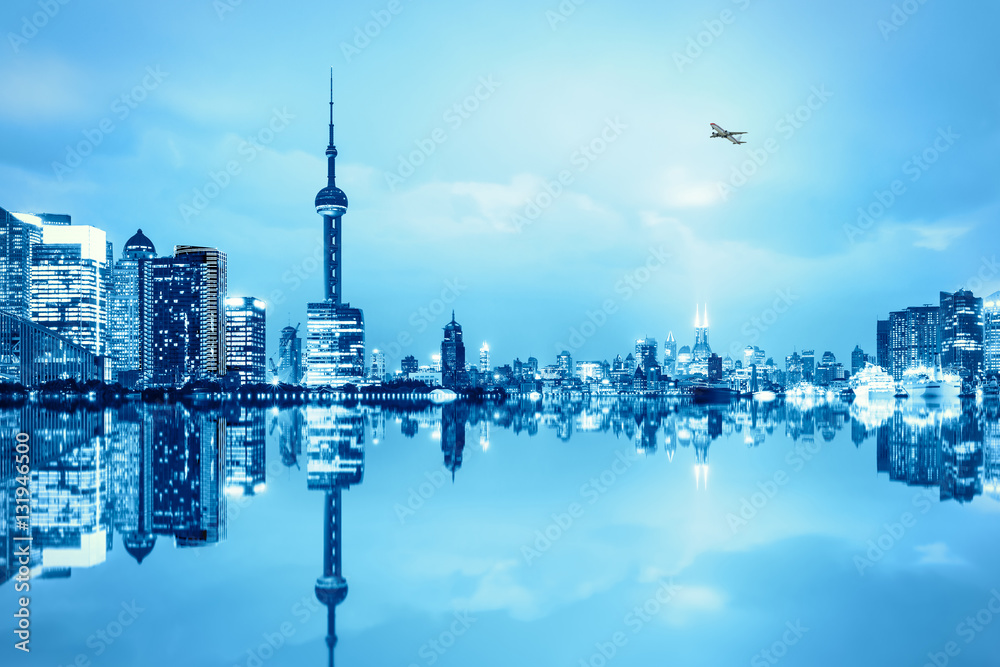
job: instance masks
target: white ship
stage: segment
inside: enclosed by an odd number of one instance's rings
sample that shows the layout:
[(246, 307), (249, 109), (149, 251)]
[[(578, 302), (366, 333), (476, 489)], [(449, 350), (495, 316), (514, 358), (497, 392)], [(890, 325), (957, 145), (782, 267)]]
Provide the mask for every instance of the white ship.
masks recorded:
[(855, 395), (855, 400), (861, 401), (893, 398), (896, 392), (895, 382), (893, 377), (879, 366), (867, 363), (858, 373), (850, 378), (849, 385)]
[(936, 355), (935, 368), (918, 367), (907, 370), (904, 374), (902, 386), (911, 397), (918, 398), (957, 398), (961, 392), (962, 385), (961, 378), (956, 375), (942, 372), (940, 366), (940, 357)]

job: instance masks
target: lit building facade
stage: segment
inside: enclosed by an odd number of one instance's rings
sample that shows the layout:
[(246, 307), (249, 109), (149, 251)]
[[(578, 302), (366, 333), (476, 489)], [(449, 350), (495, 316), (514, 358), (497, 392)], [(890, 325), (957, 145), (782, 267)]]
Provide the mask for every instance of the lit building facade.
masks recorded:
[(709, 326), (707, 314), (707, 304), (705, 310), (704, 319), (702, 319), (696, 306), (695, 333), (695, 342), (692, 350), (692, 354), (695, 361), (703, 361), (708, 359), (712, 352), (709, 342)]
[(73, 378), (83, 382), (94, 380), (104, 380), (97, 357), (90, 350), (31, 321), (0, 310), (0, 381), (21, 384), (28, 387), (36, 387), (46, 382)]
[(289, 325), (282, 329), (279, 345), (279, 362), (276, 367), (272, 367), (272, 371), (277, 382), (289, 384), (298, 384), (302, 379), (302, 361), (301, 340), (298, 335), (298, 325), (294, 328)]
[(386, 374), (386, 364), (384, 351), (375, 348), (372, 353), (370, 376), (370, 379), (375, 382), (383, 382)]
[(265, 383), (266, 367), (266, 304), (261, 300), (251, 297), (227, 297), (225, 302), (226, 332), (226, 355), (228, 372), (238, 372), (241, 385)]
[(453, 311), (451, 321), (444, 328), (444, 335), (441, 346), (441, 361), (442, 385), (447, 388), (456, 388), (465, 386), (465, 349), (461, 325), (455, 321), (455, 316)]
[(658, 344), (655, 338), (646, 338), (636, 340), (635, 347), (635, 359), (637, 366), (645, 373), (648, 369), (657, 364), (657, 352)]
[(1000, 290), (990, 295), (984, 299), (984, 368), (985, 372), (992, 375), (1000, 373)]
[(324, 385), (337, 386), (361, 380), (365, 375), (365, 344), (363, 312), (347, 305), (337, 305), (331, 302), (308, 303), (307, 312), (307, 366), (305, 385), (318, 386)]
[(210, 376), (222, 377), (227, 373), (226, 344), (225, 301), (227, 294), (227, 255), (217, 249), (198, 246), (179, 245), (174, 248), (175, 258), (188, 260), (203, 268), (203, 285), (201, 293), (201, 338), (203, 361), (203, 372)]
[(190, 381), (219, 378), (209, 361), (209, 352), (217, 349), (210, 335), (212, 328), (207, 321), (205, 265), (195, 257), (182, 256), (152, 259), (144, 263), (141, 279), (141, 289), (145, 290), (149, 281), (150, 305), (142, 314), (150, 321), (149, 328), (152, 333), (149, 362), (143, 365), (145, 383), (151, 386), (181, 386)]
[(42, 225), (42, 243), (34, 246), (32, 252), (31, 291), (31, 319), (99, 355), (104, 354), (107, 346), (109, 269), (107, 261), (107, 244), (105, 231), (89, 226)]
[(0, 309), (20, 318), (31, 318), (31, 286), (32, 256), (34, 247), (42, 242), (42, 224), (38, 217), (12, 213), (0, 208)]
[(672, 376), (676, 373), (677, 353), (677, 343), (671, 330), (664, 344), (664, 355), (662, 367), (664, 373)]
[(906, 370), (919, 366), (934, 367), (935, 357), (940, 351), (939, 338), (940, 309), (938, 306), (924, 305), (890, 313), (889, 321), (890, 349), (890, 366), (887, 370), (898, 380), (902, 378)]
[(954, 293), (940, 292), (940, 335), (941, 361), (944, 366), (959, 367), (967, 371), (970, 377), (977, 377), (982, 373), (984, 364), (984, 324), (983, 299), (974, 296), (972, 292), (967, 290), (960, 290)]
[(490, 352), (488, 344), (485, 341), (480, 349), (479, 368), (480, 373), (487, 374), (491, 373)]
[(152, 345), (151, 332), (139, 325), (144, 322), (148, 322), (148, 318), (143, 318), (142, 306), (149, 303), (151, 295), (148, 291), (152, 284), (140, 280), (141, 262), (157, 258), (155, 246), (139, 229), (125, 244), (122, 255), (112, 270), (112, 292), (109, 298), (109, 344), (108, 353), (113, 380), (121, 380), (120, 374), (133, 373), (137, 378), (141, 372), (144, 357), (148, 359), (149, 351), (146, 347)]

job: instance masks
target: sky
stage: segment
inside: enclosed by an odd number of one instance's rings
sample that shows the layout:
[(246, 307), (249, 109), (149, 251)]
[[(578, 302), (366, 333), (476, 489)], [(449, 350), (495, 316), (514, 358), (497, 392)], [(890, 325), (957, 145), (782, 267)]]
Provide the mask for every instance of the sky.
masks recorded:
[[(344, 223), (344, 296), (365, 311), (368, 349), (386, 349), (390, 371), (406, 353), (427, 362), (453, 309), (465, 332), (468, 358), (487, 340), (496, 364), (534, 355), (545, 365), (565, 348), (577, 359), (611, 359), (645, 336), (692, 345), (696, 304), (707, 304), (712, 347), (723, 356), (754, 343), (778, 360), (795, 349), (831, 350), (845, 363), (856, 343), (873, 353), (876, 319), (907, 306), (938, 302), (940, 291), (967, 287), (982, 297), (1000, 288), (997, 262), (998, 86), (991, 80), (1000, 63), (993, 33), (1000, 11), (994, 3), (728, 1), (668, 3), (512, 0), (501, 5), (383, 0), (348, 3), (300, 2), (286, 8), (254, 0), (82, 3), (12, 0), (1, 7), (0, 206), (10, 211), (63, 213), (107, 231), (117, 253), (139, 227), (165, 256), (177, 244), (211, 245), (228, 253), (229, 293), (267, 300), (269, 351), (276, 351), (280, 327), (305, 321), (305, 303), (321, 299), (321, 222), (312, 200), (325, 183), (329, 71), (335, 71), (338, 183), (351, 201)], [(745, 146), (709, 138), (711, 121), (745, 134)]]

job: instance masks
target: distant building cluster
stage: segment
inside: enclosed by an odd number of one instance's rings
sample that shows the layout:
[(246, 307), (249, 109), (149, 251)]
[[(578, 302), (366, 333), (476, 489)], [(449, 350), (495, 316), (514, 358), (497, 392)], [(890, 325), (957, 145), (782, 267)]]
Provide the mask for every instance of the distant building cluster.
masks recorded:
[(941, 367), (967, 380), (1000, 374), (1000, 292), (995, 292), (984, 299), (976, 296), (969, 290), (960, 290), (954, 293), (940, 292), (939, 305), (912, 306), (903, 310), (891, 312), (887, 320), (879, 320), (877, 324), (877, 363), (898, 380), (911, 369)]
[[(541, 366), (535, 356), (522, 361), (518, 358), (507, 364), (491, 366), (489, 344), (485, 341), (480, 349), (478, 364), (466, 360), (462, 326), (453, 318), (444, 328), (440, 355), (435, 355), (430, 364), (422, 365), (411, 354), (402, 360), (394, 378), (422, 381), (429, 384), (457, 390), (480, 387), (488, 389), (498, 387), (517, 392), (580, 391), (591, 393), (662, 393), (710, 383), (735, 391), (757, 391), (785, 384), (789, 377), (796, 381), (816, 376), (813, 352), (795, 354), (786, 360), (787, 369), (782, 370), (757, 346), (747, 346), (741, 359), (723, 358), (713, 352), (710, 344), (707, 305), (703, 311), (699, 305), (696, 309), (693, 346), (684, 345), (678, 349), (673, 332), (668, 333), (660, 358), (658, 341), (651, 337), (636, 340), (634, 350), (624, 358), (619, 354), (612, 360), (574, 360), (570, 351), (559, 353), (552, 364)], [(848, 374), (828, 351), (818, 366), (820, 380), (844, 379)], [(802, 367), (809, 369), (803, 376)]]
[(154, 244), (140, 229), (127, 241), (117, 262), (105, 231), (89, 225), (74, 225), (69, 215), (12, 213), (0, 208), (0, 381), (17, 382), (31, 386), (58, 379), (117, 381), (129, 388), (175, 387), (202, 380), (249, 384), (265, 382), (265, 303), (252, 297), (230, 297), (227, 293), (227, 256), (216, 248), (176, 245), (172, 256), (158, 257)]

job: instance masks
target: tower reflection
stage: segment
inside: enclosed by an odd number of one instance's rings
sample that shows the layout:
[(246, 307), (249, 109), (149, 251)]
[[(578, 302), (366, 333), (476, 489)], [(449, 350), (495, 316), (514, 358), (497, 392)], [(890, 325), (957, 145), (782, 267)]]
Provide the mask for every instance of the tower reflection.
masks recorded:
[(336, 642), (336, 607), (345, 600), (348, 592), (348, 584), (342, 573), (342, 491), (362, 482), (364, 470), (364, 416), (360, 411), (338, 406), (328, 408), (308, 407), (304, 409), (307, 440), (307, 485), (310, 490), (324, 491), (324, 545), (322, 574), (315, 582), (315, 593), (318, 600), (327, 607), (327, 627), (326, 642), (329, 658), (328, 664), (333, 667)]

